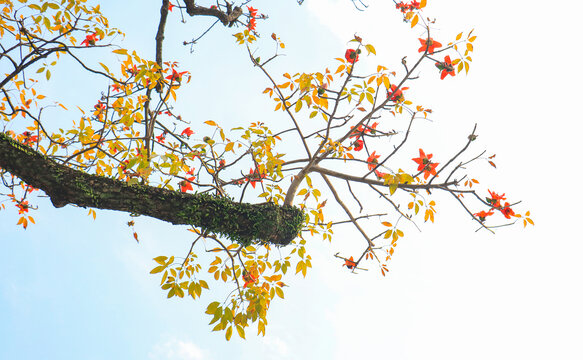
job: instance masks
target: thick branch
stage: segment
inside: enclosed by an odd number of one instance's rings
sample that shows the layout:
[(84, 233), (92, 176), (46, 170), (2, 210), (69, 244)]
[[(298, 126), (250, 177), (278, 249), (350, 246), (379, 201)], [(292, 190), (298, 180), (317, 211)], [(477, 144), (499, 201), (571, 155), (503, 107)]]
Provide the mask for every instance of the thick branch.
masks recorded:
[(280, 207), (270, 203), (258, 204), (247, 204), (235, 202), (225, 197), (218, 197), (206, 194), (187, 194), (144, 185), (130, 185), (125, 182), (105, 177), (88, 174), (62, 165), (24, 145), (15, 141), (0, 131), (0, 167), (23, 180), (28, 184), (45, 192), (56, 208), (71, 204), (86, 207), (114, 210), (149, 216), (174, 224), (194, 225), (208, 231), (220, 234), (245, 245), (257, 240), (279, 245), (287, 245), (299, 232), (303, 223), (303, 214), (300, 209), (289, 206)]
[(235, 23), (240, 15), (242, 15), (242, 9), (238, 7), (231, 8), (230, 3), (226, 13), (222, 11), (217, 8), (208, 8), (196, 5), (194, 0), (184, 0), (187, 10), (188, 15), (193, 16), (201, 15), (206, 16), (212, 16), (217, 17), (226, 27), (227, 25), (231, 26)]

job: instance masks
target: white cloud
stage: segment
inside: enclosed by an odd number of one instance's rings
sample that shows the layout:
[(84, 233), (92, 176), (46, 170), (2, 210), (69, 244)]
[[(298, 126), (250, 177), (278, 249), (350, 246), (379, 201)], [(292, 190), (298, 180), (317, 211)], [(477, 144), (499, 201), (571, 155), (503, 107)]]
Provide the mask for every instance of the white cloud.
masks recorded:
[(156, 344), (153, 348), (148, 357), (153, 360), (163, 360), (167, 359), (178, 360), (205, 360), (210, 358), (206, 352), (198, 346), (192, 342), (175, 339), (171, 339), (161, 344)]

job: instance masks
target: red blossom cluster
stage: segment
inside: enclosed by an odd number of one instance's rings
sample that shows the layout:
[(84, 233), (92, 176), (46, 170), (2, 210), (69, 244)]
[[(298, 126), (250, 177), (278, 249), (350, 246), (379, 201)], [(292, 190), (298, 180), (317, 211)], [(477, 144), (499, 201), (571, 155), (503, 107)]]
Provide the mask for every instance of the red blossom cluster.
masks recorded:
[(254, 7), (247, 6), (247, 8), (249, 12), (249, 17), (250, 17), (247, 27), (250, 31), (254, 31), (256, 28), (257, 9), (253, 8)]
[(488, 189), (490, 196), (486, 198), (486, 202), (491, 205), (491, 208), (488, 212), (482, 211), (473, 215), (477, 217), (483, 222), (486, 217), (493, 215), (494, 212), (491, 210), (499, 210), (507, 219), (511, 219), (511, 217), (515, 215), (515, 213), (508, 202), (505, 202), (504, 206), (502, 206), (501, 200), (506, 200), (505, 193), (501, 195)]
[(415, 9), (420, 9), (420, 3), (416, 1), (412, 1), (412, 2), (406, 4), (402, 2), (400, 2), (396, 4), (396, 8), (400, 10), (402, 13), (406, 13)]
[(249, 175), (246, 177), (246, 181), (249, 181), (252, 187), (255, 188), (257, 182), (262, 182), (262, 179), (266, 177), (266, 174), (264, 173), (260, 174), (259, 175), (257, 170), (250, 169)]
[(22, 132), (23, 140), (24, 141), (22, 141), (24, 145), (32, 146), (33, 144), (38, 142), (38, 137), (37, 135), (33, 135), (31, 132), (27, 131), (23, 133)]
[[(355, 132), (350, 135), (350, 138), (356, 138), (356, 139), (353, 144), (354, 146), (354, 150), (356, 151), (360, 151), (362, 150), (364, 146), (364, 142), (360, 137), (365, 134), (370, 133), (374, 134), (379, 123), (375, 122), (370, 126), (359, 126)], [(351, 127), (352, 130), (355, 127)]]

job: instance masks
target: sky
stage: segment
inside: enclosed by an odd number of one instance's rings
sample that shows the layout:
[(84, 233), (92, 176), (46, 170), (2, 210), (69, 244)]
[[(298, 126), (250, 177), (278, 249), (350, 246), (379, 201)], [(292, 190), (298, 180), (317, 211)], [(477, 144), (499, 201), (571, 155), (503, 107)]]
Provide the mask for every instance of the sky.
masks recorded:
[[(135, 218), (140, 241), (137, 245), (127, 224), (128, 214), (99, 210), (95, 221), (84, 210), (70, 206), (55, 210), (47, 199), (38, 200), (37, 224), (24, 230), (16, 226), (15, 212), (0, 211), (0, 358), (37, 359), (176, 359), (180, 360), (257, 359), (518, 359), (583, 359), (580, 341), (583, 337), (582, 240), (579, 225), (581, 191), (570, 183), (580, 175), (577, 144), (583, 128), (579, 105), (583, 75), (579, 63), (577, 16), (583, 6), (574, 1), (562, 2), (558, 8), (545, 1), (482, 1), (428, 0), (427, 14), (438, 19), (433, 38), (453, 38), (459, 32), (473, 29), (477, 37), (470, 73), (440, 81), (431, 66), (421, 69), (419, 85), (407, 92), (434, 110), (432, 121), (420, 124), (417, 141), (445, 153), (458, 149), (476, 122), (479, 127), (475, 150), (496, 153), (496, 167), (478, 166), (473, 169), (480, 181), (522, 202), (520, 210), (530, 210), (536, 225), (525, 229), (520, 225), (500, 229), (493, 235), (479, 230), (461, 210), (446, 198), (439, 198), (435, 224), (420, 224), (422, 232), (409, 228), (394, 255), (387, 278), (374, 271), (351, 274), (332, 255), (353, 244), (353, 232), (339, 231), (331, 245), (316, 237), (308, 243), (314, 267), (307, 277), (290, 276), (283, 301), (272, 302), (266, 337), (257, 337), (251, 328), (245, 341), (235, 337), (227, 344), (222, 333), (211, 333), (204, 310), (211, 297), (197, 301), (168, 299), (158, 287), (159, 279), (149, 274), (154, 256), (185, 253), (192, 239), (184, 229), (145, 217)], [(369, 0), (366, 11), (356, 11), (349, 0), (305, 0), (301, 7), (291, 0), (274, 2), (254, 1), (254, 6), (270, 18), (257, 26), (266, 39), (274, 31), (286, 44), (285, 54), (274, 64), (273, 73), (319, 71), (341, 57), (355, 33), (376, 47), (377, 57), (361, 57), (361, 67), (383, 64), (397, 69), (403, 55), (414, 59), (422, 34), (403, 23), (390, 2)], [(190, 52), (180, 44), (198, 35), (211, 23), (197, 18), (181, 25), (179, 16), (173, 12), (167, 34), (167, 56), (180, 62), (181, 69), (193, 71), (193, 79), (186, 90), (193, 100), (180, 105), (182, 113), (194, 123), (210, 119), (237, 124), (255, 121), (278, 121), (270, 102), (260, 95), (268, 82), (249, 64), (243, 48), (235, 46), (230, 31), (216, 27)], [(159, 2), (126, 1), (123, 11), (112, 3), (101, 5), (110, 22), (127, 32), (123, 45), (152, 55)], [(67, 102), (92, 106), (104, 85), (97, 78), (76, 84), (76, 73), (70, 67), (56, 70), (46, 90), (68, 94)], [(271, 44), (260, 44), (258, 52), (269, 53)]]

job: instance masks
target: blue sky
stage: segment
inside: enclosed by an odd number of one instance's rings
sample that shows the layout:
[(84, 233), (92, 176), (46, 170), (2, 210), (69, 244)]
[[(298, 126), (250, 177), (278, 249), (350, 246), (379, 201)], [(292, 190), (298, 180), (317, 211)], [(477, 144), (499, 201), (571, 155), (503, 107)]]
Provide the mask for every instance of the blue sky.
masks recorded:
[[(438, 18), (438, 32), (445, 38), (475, 27), (478, 38), (470, 75), (439, 81), (430, 66), (421, 71), (424, 77), (410, 94), (435, 110), (433, 121), (421, 124), (416, 141), (446, 152), (457, 148), (477, 121), (479, 137), (476, 146), (497, 154), (497, 170), (487, 166), (474, 168), (480, 181), (524, 201), (524, 209), (531, 209), (537, 227), (523, 230), (520, 225), (499, 230), (495, 236), (479, 231), (455, 204), (439, 196), (436, 224), (423, 224), (421, 233), (409, 228), (390, 265), (390, 275), (384, 279), (377, 273), (350, 274), (332, 257), (335, 252), (352, 246), (353, 232), (339, 231), (332, 245), (315, 238), (309, 243), (315, 269), (305, 278), (290, 276), (285, 300), (272, 303), (266, 337), (255, 337), (251, 328), (246, 342), (234, 337), (228, 344), (221, 333), (211, 333), (203, 307), (214, 297), (206, 296), (200, 301), (168, 299), (158, 287), (158, 278), (149, 274), (154, 256), (185, 253), (192, 239), (184, 229), (143, 217), (135, 219), (141, 243), (134, 242), (126, 214), (99, 210), (95, 222), (85, 210), (69, 206), (56, 210), (43, 198), (35, 215), (37, 223), (25, 231), (15, 226), (17, 218), (12, 211), (0, 211), (0, 358), (35, 359), (261, 359), (345, 359), (364, 358), (417, 359), (582, 359), (580, 340), (583, 336), (581, 237), (578, 208), (581, 198), (579, 189), (570, 189), (580, 173), (577, 146), (582, 129), (579, 110), (581, 74), (575, 14), (581, 13), (581, 4), (564, 1), (559, 9), (544, 1), (480, 2), (429, 0), (427, 13)], [(378, 57), (361, 59), (363, 66), (380, 63), (397, 67), (402, 56), (415, 57), (418, 33), (407, 28), (386, 1), (370, 1), (370, 8), (362, 14), (353, 10), (348, 0), (306, 0), (302, 6), (290, 1), (256, 1), (254, 5), (271, 18), (257, 27), (266, 39), (274, 31), (286, 44), (286, 55), (274, 63), (273, 73), (321, 70), (343, 54), (354, 32), (375, 45)], [(195, 124), (209, 119), (238, 125), (249, 121), (285, 121), (271, 112), (272, 104), (261, 93), (268, 83), (249, 64), (243, 48), (235, 46), (230, 31), (216, 27), (191, 53), (180, 44), (204, 31), (204, 20), (194, 19), (180, 25), (178, 14), (173, 12), (167, 34), (166, 59), (175, 59), (194, 74), (186, 96), (194, 100), (180, 104), (183, 115)], [(127, 12), (108, 4), (102, 6), (111, 23), (128, 33), (123, 46), (139, 49), (143, 55), (152, 55), (159, 2), (127, 1)], [(105, 83), (92, 79), (67, 92), (69, 103), (93, 105)], [(76, 76), (76, 72), (63, 67), (46, 89), (63, 92)], [(54, 122), (66, 124), (67, 118), (61, 113)], [(260, 50), (268, 54), (272, 46), (260, 44)], [(227, 75), (232, 80), (216, 84)]]

